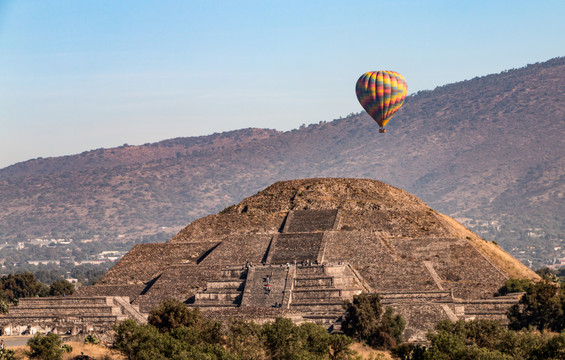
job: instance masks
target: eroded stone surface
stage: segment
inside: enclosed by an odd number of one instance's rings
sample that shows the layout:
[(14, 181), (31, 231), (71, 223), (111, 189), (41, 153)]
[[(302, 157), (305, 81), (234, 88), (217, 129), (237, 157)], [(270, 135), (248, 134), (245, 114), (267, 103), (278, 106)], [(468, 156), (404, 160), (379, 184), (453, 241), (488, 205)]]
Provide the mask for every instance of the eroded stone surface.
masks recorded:
[(333, 178), (296, 180), (279, 182), (219, 213), (194, 221), (166, 243), (138, 245), (113, 267), (97, 285), (80, 289), (79, 295), (108, 295), (129, 296), (133, 304), (146, 312), (167, 298), (174, 298), (185, 302), (190, 306), (200, 306), (212, 316), (219, 318), (233, 317), (236, 312), (245, 318), (263, 320), (279, 316), (291, 316), (296, 321), (314, 321), (338, 331), (343, 301), (361, 292), (378, 292), (383, 294), (383, 301), (404, 315), (407, 321), (406, 337), (418, 341), (438, 320), (448, 318), (503, 318), (502, 310), (516, 299), (494, 299), (493, 295), (507, 278), (525, 274), (534, 280), (537, 276), (518, 261), (511, 258), (500, 248), (478, 246), (483, 240), (452, 220), (436, 212), (414, 196), (402, 190), (374, 180)]

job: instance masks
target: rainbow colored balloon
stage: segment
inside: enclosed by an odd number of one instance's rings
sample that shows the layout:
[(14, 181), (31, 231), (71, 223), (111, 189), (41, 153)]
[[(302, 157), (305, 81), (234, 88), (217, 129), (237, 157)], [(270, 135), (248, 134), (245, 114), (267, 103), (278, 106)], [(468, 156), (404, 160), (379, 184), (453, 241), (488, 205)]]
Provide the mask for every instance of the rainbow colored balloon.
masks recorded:
[(356, 86), (356, 91), (357, 97), (361, 105), (367, 112), (377, 123), (381, 127), (380, 132), (385, 132), (384, 127), (391, 118), (401, 107), (407, 95), (407, 86), (405, 78), (397, 72), (391, 71), (372, 71), (364, 74), (358, 79)]

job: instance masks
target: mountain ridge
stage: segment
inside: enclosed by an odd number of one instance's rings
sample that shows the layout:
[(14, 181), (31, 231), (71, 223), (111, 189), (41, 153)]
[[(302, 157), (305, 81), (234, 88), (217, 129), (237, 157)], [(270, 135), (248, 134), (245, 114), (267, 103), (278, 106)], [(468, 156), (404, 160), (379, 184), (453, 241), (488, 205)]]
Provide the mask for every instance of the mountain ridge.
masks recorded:
[[(565, 237), (561, 214), (565, 213), (562, 198), (565, 191), (564, 146), (560, 136), (565, 131), (565, 57), (447, 85), (410, 95), (400, 111), (389, 124), (387, 134), (379, 136), (377, 127), (365, 112), (284, 132), (266, 129), (245, 129), (202, 137), (170, 139), (151, 144), (95, 150), (76, 155), (49, 159), (38, 159), (16, 164), (0, 170), (0, 238), (10, 240), (20, 237), (53, 235), (83, 237), (98, 235), (111, 240), (121, 234), (134, 239), (166, 227), (177, 230), (196, 218), (221, 210), (275, 181), (316, 177), (364, 177), (382, 180), (416, 195), (439, 211), (455, 217), (489, 240), (496, 240), (514, 254), (531, 245), (548, 249), (557, 247)], [(545, 259), (562, 256), (548, 250), (540, 256)], [(531, 253), (526, 255), (533, 259), (541, 255)]]

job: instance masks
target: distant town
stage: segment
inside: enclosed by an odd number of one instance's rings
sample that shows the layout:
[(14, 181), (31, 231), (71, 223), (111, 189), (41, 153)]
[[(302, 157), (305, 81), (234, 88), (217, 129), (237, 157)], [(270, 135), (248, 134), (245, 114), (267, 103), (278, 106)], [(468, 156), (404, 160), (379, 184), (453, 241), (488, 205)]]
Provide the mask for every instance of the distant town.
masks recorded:
[(478, 235), (488, 240), (496, 238), (498, 233), (505, 231), (514, 235), (516, 240), (509, 244), (504, 244), (503, 248), (523, 263), (534, 270), (546, 267), (553, 269), (557, 269), (565, 266), (565, 239), (548, 235), (543, 229), (538, 227), (532, 228), (527, 228), (521, 231), (502, 229), (499, 221), (495, 220), (490, 221), (469, 219), (465, 218), (457, 218), (456, 220), (470, 229)]

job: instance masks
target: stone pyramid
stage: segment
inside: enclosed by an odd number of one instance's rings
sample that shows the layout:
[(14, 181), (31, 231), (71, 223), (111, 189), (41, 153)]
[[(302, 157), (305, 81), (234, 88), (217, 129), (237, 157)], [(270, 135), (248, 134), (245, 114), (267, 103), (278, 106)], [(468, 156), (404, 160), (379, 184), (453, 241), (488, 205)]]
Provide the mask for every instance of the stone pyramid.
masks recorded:
[(363, 292), (379, 292), (384, 303), (400, 312), (407, 321), (406, 339), (414, 340), (423, 339), (425, 332), (441, 319), (504, 318), (505, 309), (517, 301), (516, 297), (492, 297), (508, 278), (526, 278), (537, 279), (537, 275), (496, 245), (482, 239), (452, 219), (435, 211), (413, 195), (381, 182), (367, 179), (321, 178), (277, 182), (253, 196), (216, 214), (196, 220), (165, 243), (137, 245), (112, 268), (97, 285), (80, 289), (80, 296), (128, 296), (132, 304), (146, 312), (167, 298), (174, 298), (200, 308), (219, 318), (240, 317), (261, 321), (279, 316), (288, 316), (297, 321), (314, 321), (338, 332), (343, 301)]

